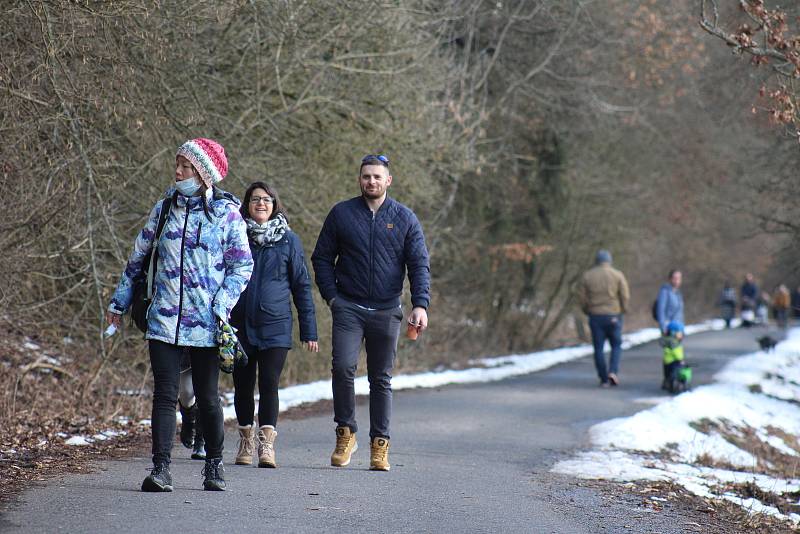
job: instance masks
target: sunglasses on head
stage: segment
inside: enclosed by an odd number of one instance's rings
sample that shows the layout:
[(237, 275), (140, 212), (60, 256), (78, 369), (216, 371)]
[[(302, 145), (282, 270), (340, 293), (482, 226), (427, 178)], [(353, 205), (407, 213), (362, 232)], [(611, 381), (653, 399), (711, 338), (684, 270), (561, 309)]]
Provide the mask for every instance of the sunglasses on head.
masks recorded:
[(389, 167), (389, 159), (384, 155), (367, 155), (362, 158), (361, 163), (362, 161), (362, 166), (366, 164), (377, 162), (384, 166)]

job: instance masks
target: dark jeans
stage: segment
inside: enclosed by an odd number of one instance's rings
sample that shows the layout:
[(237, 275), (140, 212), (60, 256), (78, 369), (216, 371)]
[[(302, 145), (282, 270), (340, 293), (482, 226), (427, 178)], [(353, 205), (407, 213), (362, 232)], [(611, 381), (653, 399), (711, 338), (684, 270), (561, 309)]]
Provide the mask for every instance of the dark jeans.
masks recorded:
[[(595, 365), (600, 380), (604, 383), (608, 382), (608, 373), (618, 374), (621, 355), (622, 333), (623, 320), (621, 315), (589, 315), (589, 323), (593, 341)], [(607, 369), (604, 353), (605, 340), (609, 341), (611, 348), (610, 364)]]
[(182, 355), (187, 353), (191, 361), (192, 380), (201, 426), (204, 435), (207, 458), (211, 459), (222, 458), (224, 433), (223, 426), (223, 418), (218, 391), (219, 364), (217, 347), (184, 347), (153, 340), (149, 340), (150, 360), (154, 378), (153, 400), (151, 421), (152, 429), (152, 446), (153, 462), (165, 462), (169, 463), (176, 430), (176, 403), (178, 398), (179, 382)]
[(248, 343), (242, 339), (243, 348), (248, 355), (248, 365), (244, 367), (234, 367), (233, 375), (235, 390), (234, 403), (238, 424), (242, 426), (247, 426), (253, 424), (255, 407), (254, 394), (255, 382), (257, 377), (259, 392), (258, 421), (260, 426), (267, 425), (276, 426), (279, 408), (278, 388), (280, 376), (288, 354), (288, 348), (278, 347), (262, 350), (257, 350)]
[(775, 318), (778, 326), (785, 328), (787, 324), (788, 316), (788, 309), (775, 309)]
[(392, 405), (391, 374), (395, 357), (403, 313), (400, 307), (374, 311), (366, 310), (337, 296), (331, 308), (333, 317), (332, 340), (333, 349), (332, 368), (332, 382), (334, 409), (334, 419), (338, 426), (346, 426), (356, 433), (354, 381), (361, 345), (364, 340), (367, 357), (367, 371), (370, 388), (369, 400), (370, 412), (370, 438), (379, 437), (389, 438), (389, 429)]

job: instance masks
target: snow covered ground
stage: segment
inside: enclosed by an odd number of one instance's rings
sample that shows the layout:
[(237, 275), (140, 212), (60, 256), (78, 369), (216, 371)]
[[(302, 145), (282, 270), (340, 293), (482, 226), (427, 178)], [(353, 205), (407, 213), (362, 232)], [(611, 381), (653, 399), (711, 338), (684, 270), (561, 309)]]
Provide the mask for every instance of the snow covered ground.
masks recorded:
[(800, 446), (797, 439), (800, 434), (800, 329), (793, 329), (773, 353), (758, 352), (735, 359), (714, 377), (715, 382), (675, 397), (642, 400), (657, 405), (632, 416), (613, 419), (593, 426), (589, 432), (593, 449), (555, 465), (553, 471), (579, 477), (622, 481), (643, 480), (670, 480), (701, 496), (729, 500), (751, 511), (777, 516), (795, 523), (800, 522), (800, 515), (791, 512), (781, 513), (778, 508), (753, 497), (754, 491), (784, 505), (784, 509), (799, 505), (800, 479), (785, 479), (780, 465), (796, 466), (800, 456)]

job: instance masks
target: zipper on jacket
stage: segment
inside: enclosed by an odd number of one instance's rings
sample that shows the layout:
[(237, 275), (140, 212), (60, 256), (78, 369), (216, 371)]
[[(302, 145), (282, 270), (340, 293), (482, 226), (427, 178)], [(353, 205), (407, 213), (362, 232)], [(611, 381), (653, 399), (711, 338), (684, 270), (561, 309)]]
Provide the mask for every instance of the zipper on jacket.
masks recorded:
[(199, 248), (200, 243), (201, 233), (202, 223), (202, 219), (198, 224), (198, 228), (196, 236), (196, 246), (198, 246)]
[(374, 227), (377, 213), (372, 211), (371, 210), (372, 217), (370, 227), (370, 237), (369, 241), (370, 245), (370, 263), (369, 282), (368, 303), (368, 307), (372, 307), (373, 293), (374, 264)]
[(180, 322), (182, 313), (183, 287), (183, 268), (184, 252), (186, 233), (188, 223), (189, 211), (188, 203), (185, 207), (186, 212), (181, 242), (180, 253), (179, 285), (179, 302), (175, 338), (175, 345), (177, 345), (179, 336)]

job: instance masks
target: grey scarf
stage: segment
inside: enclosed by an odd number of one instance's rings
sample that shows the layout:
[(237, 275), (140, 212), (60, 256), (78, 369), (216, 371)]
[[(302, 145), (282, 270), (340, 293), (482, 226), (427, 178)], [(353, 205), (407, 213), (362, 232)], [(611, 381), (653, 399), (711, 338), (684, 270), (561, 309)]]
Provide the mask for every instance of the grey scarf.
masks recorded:
[(247, 230), (248, 236), (252, 241), (261, 246), (270, 243), (275, 243), (282, 239), (286, 232), (290, 229), (287, 221), (283, 215), (279, 213), (278, 215), (262, 224), (258, 224), (251, 218), (246, 218)]

